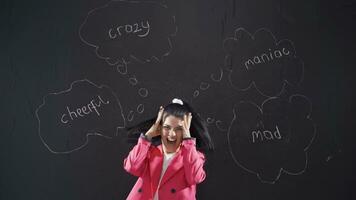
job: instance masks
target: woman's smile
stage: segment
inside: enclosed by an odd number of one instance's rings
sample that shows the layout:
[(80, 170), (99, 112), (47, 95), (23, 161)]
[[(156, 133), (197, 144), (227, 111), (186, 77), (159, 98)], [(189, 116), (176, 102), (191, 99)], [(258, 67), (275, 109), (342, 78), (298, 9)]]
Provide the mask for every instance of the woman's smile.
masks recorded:
[(175, 143), (176, 141), (175, 137), (174, 139), (172, 138), (170, 138), (168, 137), (167, 140), (169, 143)]

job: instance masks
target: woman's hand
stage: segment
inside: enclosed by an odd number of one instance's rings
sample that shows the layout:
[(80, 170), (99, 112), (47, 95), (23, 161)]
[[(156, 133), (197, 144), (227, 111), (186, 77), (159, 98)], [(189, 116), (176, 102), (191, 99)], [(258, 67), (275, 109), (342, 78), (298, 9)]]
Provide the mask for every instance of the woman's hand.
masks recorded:
[(183, 134), (183, 138), (189, 138), (191, 137), (190, 133), (190, 129), (189, 131), (190, 127), (192, 118), (192, 114), (190, 113), (186, 113), (188, 114), (184, 115), (183, 128), (184, 129)]
[(164, 109), (161, 105), (155, 122), (151, 127), (145, 134), (148, 138), (148, 139), (152, 139), (150, 138), (157, 136), (161, 134), (161, 127), (160, 123), (162, 119)]

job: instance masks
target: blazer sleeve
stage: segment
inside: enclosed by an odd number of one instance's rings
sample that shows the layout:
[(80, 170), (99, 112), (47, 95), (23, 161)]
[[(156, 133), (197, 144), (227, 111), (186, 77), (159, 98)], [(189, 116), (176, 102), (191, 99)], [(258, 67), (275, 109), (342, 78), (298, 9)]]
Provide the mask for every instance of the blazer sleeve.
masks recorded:
[(126, 171), (131, 174), (138, 177), (142, 175), (144, 171), (148, 161), (148, 157), (149, 149), (151, 145), (151, 142), (142, 132), (137, 143), (129, 153), (128, 155), (124, 160), (123, 166)]
[(203, 168), (205, 161), (205, 155), (202, 153), (196, 150), (196, 139), (194, 138), (187, 138), (182, 140), (182, 150), (184, 166), (185, 173), (185, 177), (189, 185), (194, 185), (200, 183), (205, 179), (206, 175), (206, 174)]

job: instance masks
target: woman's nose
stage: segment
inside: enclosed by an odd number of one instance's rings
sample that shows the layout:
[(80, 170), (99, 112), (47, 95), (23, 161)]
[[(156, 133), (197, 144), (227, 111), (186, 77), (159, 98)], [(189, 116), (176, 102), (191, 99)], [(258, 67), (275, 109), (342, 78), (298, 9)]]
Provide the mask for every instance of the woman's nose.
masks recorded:
[(176, 134), (174, 130), (175, 129), (171, 129), (169, 132), (169, 136), (175, 136)]

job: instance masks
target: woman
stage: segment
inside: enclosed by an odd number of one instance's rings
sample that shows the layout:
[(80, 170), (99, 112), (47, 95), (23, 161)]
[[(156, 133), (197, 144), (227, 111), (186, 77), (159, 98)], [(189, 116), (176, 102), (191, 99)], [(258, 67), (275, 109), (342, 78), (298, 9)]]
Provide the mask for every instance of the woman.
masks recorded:
[[(205, 155), (196, 149), (196, 147), (205, 147), (210, 150), (214, 148), (206, 125), (187, 103), (179, 99), (173, 99), (172, 103), (160, 108), (157, 118), (146, 121), (134, 127), (129, 129), (129, 133), (142, 132), (137, 143), (124, 161), (124, 169), (132, 175), (139, 177), (136, 183), (127, 198), (129, 200), (176, 200), (194, 200), (196, 193), (196, 185), (201, 182), (207, 177), (203, 167), (205, 160)], [(148, 123), (151, 127), (148, 130)]]

